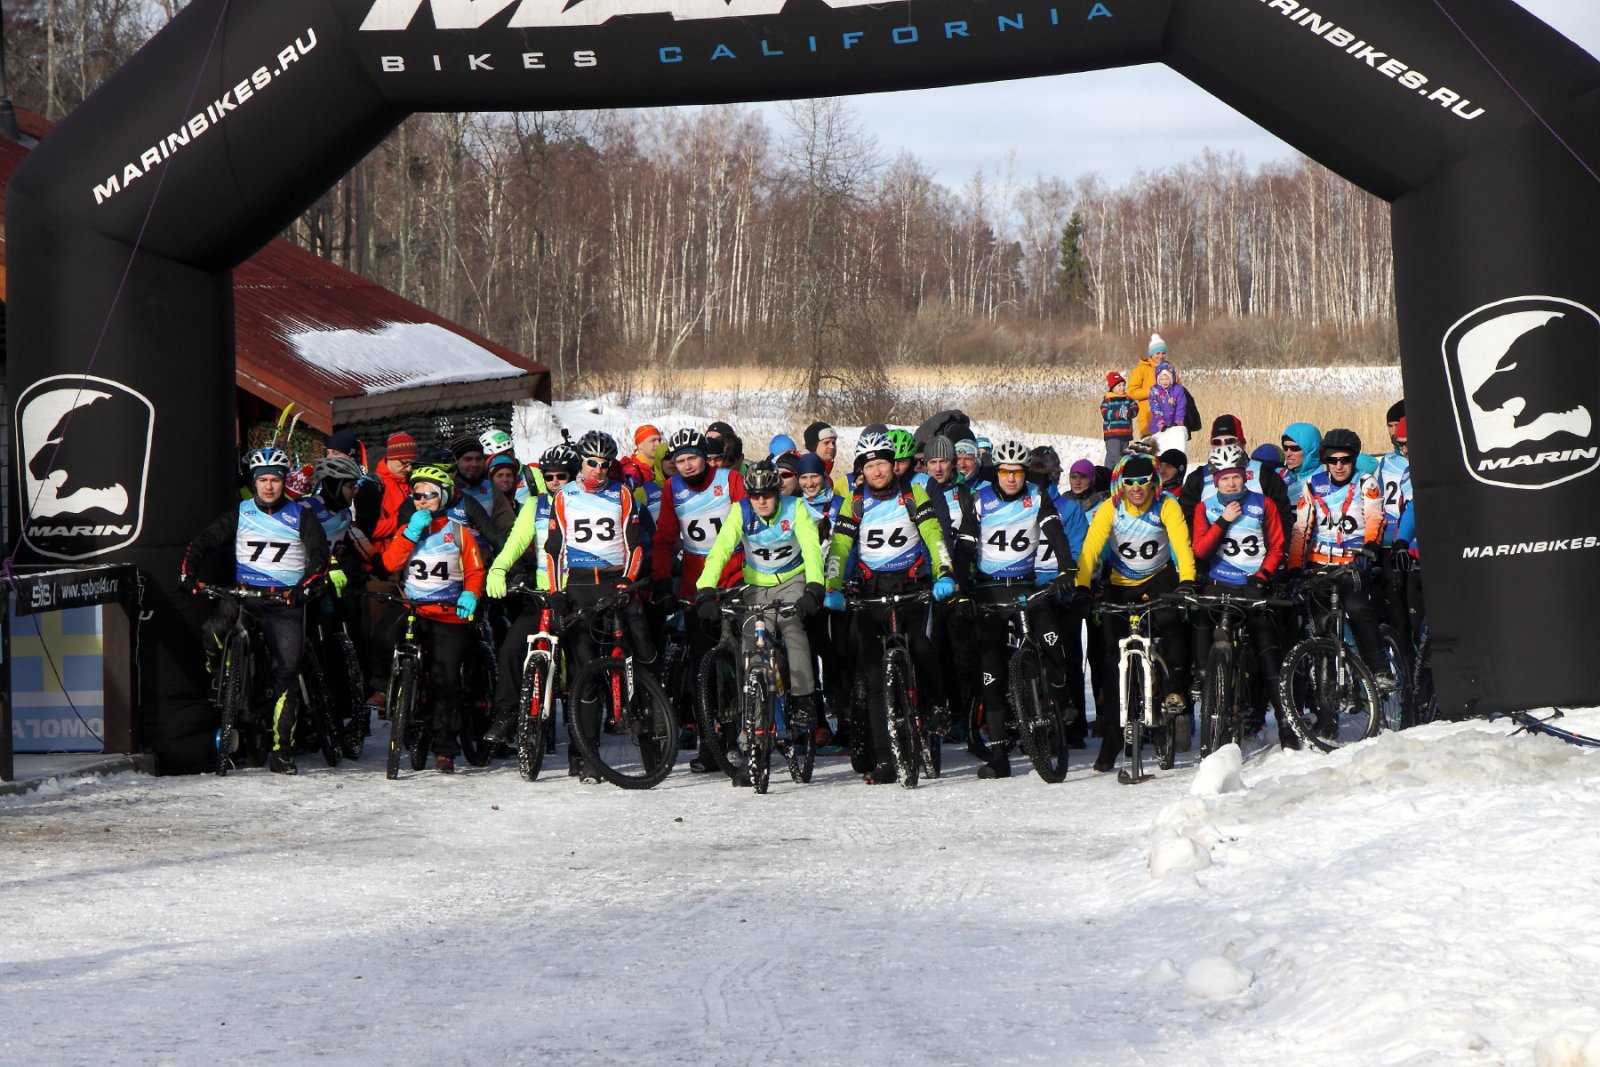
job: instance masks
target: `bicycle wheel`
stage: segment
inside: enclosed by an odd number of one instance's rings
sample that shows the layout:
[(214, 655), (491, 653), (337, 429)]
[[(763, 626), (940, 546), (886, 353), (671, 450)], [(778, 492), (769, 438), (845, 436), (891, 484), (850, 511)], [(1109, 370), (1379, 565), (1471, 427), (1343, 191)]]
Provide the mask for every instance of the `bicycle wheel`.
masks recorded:
[(1026, 643), (1012, 656), (1010, 664), (1009, 695), (1012, 709), (1017, 719), (1021, 745), (1041, 780), (1051, 784), (1063, 781), (1067, 773), (1068, 747), (1065, 726), (1047, 685), (1038, 651)]
[(1391, 624), (1380, 624), (1380, 632), (1386, 662), (1397, 683), (1394, 691), (1381, 697), (1381, 709), (1380, 720), (1381, 728), (1393, 731), (1408, 728), (1414, 724), (1414, 710), (1412, 706), (1410, 687), (1411, 668), (1408, 655), (1399, 633)]
[(518, 758), (519, 773), (524, 780), (531, 782), (539, 777), (546, 752), (545, 737), (552, 724), (546, 722), (543, 713), (544, 696), (549, 658), (547, 653), (535, 652), (527, 665), (516, 711), (517, 718), (515, 740)]
[(1126, 674), (1126, 681), (1122, 695), (1124, 750), (1125, 765), (1118, 773), (1118, 779), (1125, 784), (1136, 784), (1149, 778), (1143, 772), (1142, 748), (1144, 740), (1145, 695), (1144, 686), (1146, 663), (1142, 658), (1136, 657), (1130, 660)]
[(398, 779), (402, 754), (407, 750), (406, 735), (416, 717), (417, 663), (409, 657), (397, 657), (387, 703), (389, 715), (390, 736), (386, 770), (386, 778)]
[(468, 643), (461, 667), (462, 693), (459, 736), (462, 754), (473, 767), (482, 767), (489, 763), (497, 746), (483, 739), (492, 722), (492, 698), (496, 680), (497, 667), (492, 647), (481, 637)]
[(240, 748), (241, 737), (240, 730), (245, 714), (249, 697), (249, 665), (250, 645), (247, 637), (232, 635), (228, 639), (219, 669), (224, 672), (219, 689), (221, 718), (216, 736), (217, 758), (215, 773), (219, 776), (225, 776), (233, 765), (233, 758)]
[(884, 679), (884, 702), (890, 746), (890, 758), (893, 762), (895, 774), (902, 787), (909, 789), (917, 787), (919, 774), (919, 744), (917, 733), (915, 710), (911, 704), (911, 692), (909, 681), (912, 676), (904, 652), (893, 648), (886, 657)]
[(1303, 741), (1325, 752), (1371, 737), (1381, 728), (1382, 722), (1376, 682), (1367, 666), (1340, 641), (1325, 636), (1304, 639), (1286, 656), (1280, 679), (1280, 705), (1293, 730)]
[(815, 727), (801, 731), (799, 737), (792, 737), (785, 753), (791, 778), (794, 782), (802, 784), (808, 783), (812, 780), (816, 753), (816, 744)]
[[(652, 674), (642, 669), (634, 668), (631, 692), (627, 684), (628, 660), (610, 656), (593, 659), (579, 670), (572, 682), (572, 704), (575, 708), (591, 703), (600, 710), (595, 737), (581, 726), (572, 732), (586, 763), (607, 781), (624, 789), (649, 789), (669, 775), (677, 754), (677, 729), (667, 697)], [(604, 727), (607, 722), (614, 727), (608, 731)]]
[(929, 730), (927, 723), (919, 718), (917, 734), (919, 745), (919, 762), (924, 775), (930, 779), (938, 779), (942, 771), (942, 735)]
[(773, 694), (767, 679), (762, 671), (754, 670), (747, 676), (743, 692), (742, 732), (745, 739), (744, 746), (748, 779), (757, 794), (767, 794), (770, 782), (770, 770), (773, 736)]
[(697, 726), (706, 747), (710, 749), (717, 764), (730, 779), (738, 779), (744, 774), (744, 760), (738, 744), (740, 699), (736, 665), (731, 651), (720, 646), (704, 654), (698, 671), (697, 698), (695, 707)]
[(1231, 647), (1219, 640), (1211, 648), (1206, 667), (1206, 680), (1202, 693), (1200, 716), (1200, 755), (1202, 759), (1224, 745), (1236, 740), (1234, 716), (1233, 661)]
[(308, 647), (302, 656), (301, 669), (302, 696), (305, 704), (303, 710), (307, 720), (317, 732), (319, 748), (328, 766), (337, 766), (342, 758), (339, 731), (335, 720), (333, 699), (316, 650)]
[(369, 733), (368, 712), (363, 693), (363, 674), (354, 643), (347, 633), (341, 632), (336, 635), (335, 645), (337, 656), (343, 666), (344, 698), (340, 706), (344, 709), (341, 745), (344, 757), (353, 760), (360, 759), (364, 752), (365, 738)]
[(1425, 632), (1420, 642), (1410, 681), (1415, 724), (1420, 725), (1434, 722), (1438, 715), (1439, 705), (1431, 668), (1431, 647), (1428, 636)]

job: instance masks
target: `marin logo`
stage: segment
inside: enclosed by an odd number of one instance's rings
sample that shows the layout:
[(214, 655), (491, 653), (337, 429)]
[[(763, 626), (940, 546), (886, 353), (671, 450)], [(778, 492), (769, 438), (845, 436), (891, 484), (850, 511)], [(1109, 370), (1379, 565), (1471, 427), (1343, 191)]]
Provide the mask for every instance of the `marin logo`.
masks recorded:
[[(434, 28), (441, 30), (467, 30), (481, 28), (510, 10), (505, 26), (514, 29), (567, 26), (598, 26), (616, 16), (669, 13), (677, 21), (736, 18), (778, 14), (788, 0), (430, 0), (376, 0), (361, 26), (362, 31), (403, 31), (411, 28), (425, 5), (430, 8)], [(824, 0), (827, 6), (835, 9), (880, 4), (884, 0)]]
[(1483, 305), (1457, 321), (1445, 335), (1442, 349), (1464, 460), (1471, 475), (1480, 482), (1511, 488), (1540, 489), (1571, 481), (1600, 467), (1600, 441), (1595, 418), (1600, 401), (1600, 315), (1583, 305), (1559, 297), (1523, 296)]
[(24, 541), (41, 555), (64, 560), (84, 559), (113, 551), (136, 541), (142, 526), (155, 408), (145, 396), (113, 380), (85, 375), (60, 375), (38, 381), (19, 396), (16, 409), (18, 459), (23, 476), (19, 483)]

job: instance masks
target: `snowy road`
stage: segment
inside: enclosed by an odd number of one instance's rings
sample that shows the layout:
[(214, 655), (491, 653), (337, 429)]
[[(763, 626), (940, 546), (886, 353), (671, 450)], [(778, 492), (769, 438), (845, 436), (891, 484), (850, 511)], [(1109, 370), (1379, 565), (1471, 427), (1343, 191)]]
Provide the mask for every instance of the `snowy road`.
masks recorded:
[[(681, 770), (655, 791), (635, 795), (558, 776), (527, 785), (511, 767), (385, 782), (376, 758), (287, 780), (252, 771), (225, 778), (91, 780), (59, 794), (0, 800), (0, 1064), (422, 1063), (971, 1064), (1600, 1064), (1600, 753), (1473, 723), (1388, 735), (1333, 757), (1272, 753), (1246, 762), (1243, 792), (1191, 797), (1192, 766), (1133, 789), (1078, 765), (1059, 787), (1029, 777), (979, 783), (972, 763), (949, 748), (950, 773), (913, 791), (860, 785), (843, 760), (828, 760), (809, 787), (777, 774), (766, 798)], [(1600, 714), (1575, 719), (1600, 733)]]

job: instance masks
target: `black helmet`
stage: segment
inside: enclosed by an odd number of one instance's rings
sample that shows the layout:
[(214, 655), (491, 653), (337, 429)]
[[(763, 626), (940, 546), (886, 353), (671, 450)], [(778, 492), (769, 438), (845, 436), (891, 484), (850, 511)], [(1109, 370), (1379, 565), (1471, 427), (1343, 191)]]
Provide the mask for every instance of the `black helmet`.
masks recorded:
[(699, 431), (692, 428), (682, 428), (673, 433), (668, 442), (668, 456), (675, 459), (679, 455), (685, 452), (694, 452), (704, 457), (706, 450), (706, 437)]
[(551, 471), (562, 471), (570, 477), (575, 477), (581, 464), (580, 456), (569, 443), (562, 442), (553, 446), (544, 453), (540, 460), (539, 466), (541, 470), (547, 473)]
[(617, 459), (618, 447), (615, 440), (609, 434), (596, 430), (591, 430), (583, 435), (576, 444), (576, 450), (581, 457), (601, 459), (608, 463)]
[(1353, 456), (1360, 456), (1362, 445), (1360, 437), (1355, 431), (1345, 428), (1331, 428), (1323, 436), (1319, 453), (1319, 457), (1324, 463), (1329, 452), (1348, 452)]
[(749, 465), (744, 475), (744, 485), (747, 493), (779, 492), (781, 485), (781, 475), (776, 465), (767, 460), (759, 460)]

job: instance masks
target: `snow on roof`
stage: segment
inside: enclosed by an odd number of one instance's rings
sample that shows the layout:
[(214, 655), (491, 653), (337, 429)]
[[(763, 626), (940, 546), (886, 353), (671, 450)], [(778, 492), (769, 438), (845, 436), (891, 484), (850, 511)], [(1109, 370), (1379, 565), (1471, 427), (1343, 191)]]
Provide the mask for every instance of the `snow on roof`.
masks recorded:
[(284, 338), (304, 361), (325, 371), (369, 383), (367, 393), (389, 392), (409, 387), (486, 380), (518, 376), (526, 372), (461, 335), (431, 323), (388, 322), (375, 331), (309, 329), (286, 332)]

